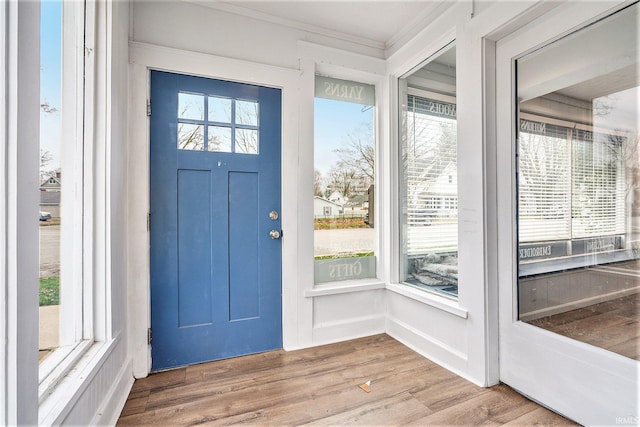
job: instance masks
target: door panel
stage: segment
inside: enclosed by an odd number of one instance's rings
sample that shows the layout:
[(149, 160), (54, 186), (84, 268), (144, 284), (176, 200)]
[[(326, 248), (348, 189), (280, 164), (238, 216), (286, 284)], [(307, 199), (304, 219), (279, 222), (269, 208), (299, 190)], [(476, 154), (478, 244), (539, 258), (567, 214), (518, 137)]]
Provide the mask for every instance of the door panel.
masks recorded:
[(210, 251), (212, 235), (211, 230), (211, 196), (210, 175), (209, 171), (193, 170), (178, 170), (177, 211), (178, 227), (177, 231), (178, 243), (178, 325), (182, 327), (209, 324), (213, 321), (211, 308), (212, 296), (211, 292), (212, 270)]
[(281, 300), (281, 240), (269, 237), (270, 229), (280, 230), (280, 219), (271, 220), (268, 213), (280, 210), (281, 95), (279, 90), (231, 82), (153, 71), (151, 75), (150, 164), (150, 215), (152, 370), (156, 370), (280, 348), (282, 343)]

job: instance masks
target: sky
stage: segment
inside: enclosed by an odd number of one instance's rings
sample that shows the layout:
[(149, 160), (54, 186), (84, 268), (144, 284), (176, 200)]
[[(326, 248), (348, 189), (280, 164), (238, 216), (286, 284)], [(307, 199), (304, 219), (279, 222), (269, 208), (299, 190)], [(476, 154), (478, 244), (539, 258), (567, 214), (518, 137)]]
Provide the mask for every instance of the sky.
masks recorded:
[(314, 107), (314, 160), (315, 166), (326, 178), (328, 171), (339, 161), (339, 155), (334, 152), (348, 141), (348, 133), (355, 133), (363, 124), (373, 126), (374, 109), (360, 104), (319, 98), (315, 98)]
[(44, 168), (48, 171), (60, 168), (60, 135), (61, 129), (60, 125), (61, 113), (61, 1), (46, 0), (41, 2), (41, 16), (40, 83), (40, 96), (41, 104), (47, 102), (59, 111), (52, 113), (45, 113), (41, 111), (40, 136), (40, 142), (41, 150), (49, 151), (54, 159)]

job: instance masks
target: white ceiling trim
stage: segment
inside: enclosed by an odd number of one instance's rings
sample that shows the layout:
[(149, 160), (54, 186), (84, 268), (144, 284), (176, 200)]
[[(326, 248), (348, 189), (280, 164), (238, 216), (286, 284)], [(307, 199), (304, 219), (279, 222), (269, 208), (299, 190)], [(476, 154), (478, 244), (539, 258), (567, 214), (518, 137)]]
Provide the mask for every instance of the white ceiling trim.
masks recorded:
[(276, 16), (262, 12), (228, 3), (218, 1), (214, 2), (203, 0), (182, 0), (185, 1), (225, 12), (247, 17), (307, 32), (329, 37), (348, 42), (384, 51), (386, 47), (385, 43), (363, 37), (343, 33), (289, 19)]
[(401, 46), (409, 41), (428, 25), (436, 18), (443, 14), (446, 10), (452, 6), (454, 3), (449, 1), (445, 2), (434, 1), (420, 13), (409, 23), (387, 41), (385, 48), (386, 53), (388, 57), (391, 50), (397, 45)]

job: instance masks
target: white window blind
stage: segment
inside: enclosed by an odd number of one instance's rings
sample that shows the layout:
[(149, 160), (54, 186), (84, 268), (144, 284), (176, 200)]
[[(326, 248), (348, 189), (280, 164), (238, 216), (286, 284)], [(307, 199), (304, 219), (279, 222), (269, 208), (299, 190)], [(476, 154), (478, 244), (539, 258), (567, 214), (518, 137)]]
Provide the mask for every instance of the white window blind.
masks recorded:
[(524, 243), (542, 241), (564, 240), (624, 233), (624, 169), (621, 151), (622, 144), (616, 137), (539, 122), (521, 120), (518, 150), (519, 242)]
[(414, 256), (437, 252), (450, 252), (457, 251), (457, 184), (456, 105), (409, 95), (408, 100), (406, 127), (405, 177), (406, 181), (407, 255)]
[(567, 143), (567, 129), (563, 127), (529, 121), (521, 120), (521, 130), (519, 142), (519, 172), (518, 176), (519, 192), (519, 230), (520, 242), (530, 242), (550, 240), (570, 239), (571, 233), (570, 192), (571, 185), (570, 166), (570, 149)]
[(624, 233), (625, 229), (624, 172), (622, 141), (615, 136), (584, 131), (574, 130), (572, 144), (573, 155), (572, 164), (572, 234), (573, 238), (593, 237), (598, 236)]

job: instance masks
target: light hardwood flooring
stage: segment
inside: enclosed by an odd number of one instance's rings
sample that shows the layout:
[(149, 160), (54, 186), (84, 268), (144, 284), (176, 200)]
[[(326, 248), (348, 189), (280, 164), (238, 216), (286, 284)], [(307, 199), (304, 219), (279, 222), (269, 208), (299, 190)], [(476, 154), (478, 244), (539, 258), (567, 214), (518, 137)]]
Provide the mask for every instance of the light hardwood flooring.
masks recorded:
[[(288, 352), (276, 351), (196, 365), (155, 374), (135, 382), (117, 425), (225, 425), (242, 424), (265, 425), (475, 425), (481, 424), (502, 425), (574, 425), (570, 421), (536, 404), (504, 385), (482, 389), (426, 359), (387, 335), (383, 334), (335, 344)], [(371, 390), (368, 394), (357, 386), (371, 380)]]
[(528, 323), (573, 339), (600, 347), (636, 360), (640, 360), (640, 293), (637, 293), (609, 301), (555, 315), (541, 318)]

